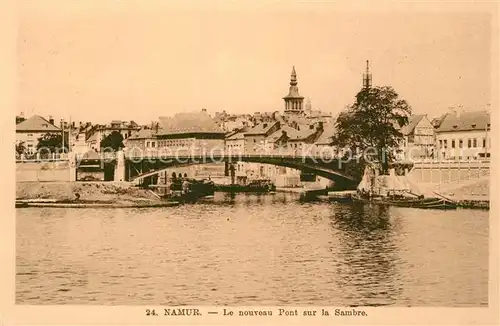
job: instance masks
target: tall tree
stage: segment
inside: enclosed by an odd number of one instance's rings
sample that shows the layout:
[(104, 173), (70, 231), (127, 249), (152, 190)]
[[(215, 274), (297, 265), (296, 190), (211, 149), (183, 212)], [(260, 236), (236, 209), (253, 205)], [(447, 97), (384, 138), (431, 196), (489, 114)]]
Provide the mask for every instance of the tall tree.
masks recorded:
[(39, 138), (38, 137), (37, 151), (44, 154), (53, 153), (59, 153), (68, 151), (68, 133), (65, 134), (64, 145), (63, 149), (63, 138), (62, 134), (46, 133), (46, 134)]
[(342, 148), (348, 148), (352, 154), (360, 153), (358, 156), (363, 165), (368, 161), (379, 163), (383, 173), (387, 172), (390, 162), (394, 160), (394, 154), (403, 138), (401, 128), (408, 123), (409, 117), (411, 114), (411, 108), (405, 100), (401, 99), (392, 87), (384, 86), (382, 87), (375, 87), (363, 88), (356, 96), (355, 102), (344, 111), (340, 113), (336, 121), (337, 134), (333, 138), (332, 145)]
[(100, 144), (101, 150), (104, 149), (112, 149), (112, 151), (117, 151), (124, 147), (123, 140), (124, 139), (122, 134), (118, 131), (114, 131), (101, 140)]

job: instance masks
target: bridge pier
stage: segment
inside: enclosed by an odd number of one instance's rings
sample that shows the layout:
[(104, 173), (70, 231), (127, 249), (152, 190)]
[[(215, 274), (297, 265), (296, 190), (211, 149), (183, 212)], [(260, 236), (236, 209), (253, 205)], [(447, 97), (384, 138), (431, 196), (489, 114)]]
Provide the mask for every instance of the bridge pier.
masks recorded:
[(76, 180), (77, 174), (76, 157), (76, 153), (69, 153), (69, 173), (70, 173), (69, 177), (69, 181), (71, 182), (75, 182)]
[(124, 155), (123, 151), (118, 151), (116, 154), (116, 161), (114, 173), (114, 181), (125, 181), (125, 162)]

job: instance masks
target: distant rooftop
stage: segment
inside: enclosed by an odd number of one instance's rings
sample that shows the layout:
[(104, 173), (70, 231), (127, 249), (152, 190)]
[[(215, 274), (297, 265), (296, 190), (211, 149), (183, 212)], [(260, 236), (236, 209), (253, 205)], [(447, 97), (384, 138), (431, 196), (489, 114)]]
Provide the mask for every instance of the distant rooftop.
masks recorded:
[(141, 129), (127, 139), (132, 140), (137, 140), (142, 139), (153, 138), (156, 133), (154, 129)]
[(403, 134), (404, 135), (409, 135), (413, 132), (415, 128), (418, 124), (425, 116), (426, 115), (411, 115), (409, 118), (408, 124), (404, 126), (403, 127), (401, 131)]
[(335, 124), (333, 123), (326, 123), (324, 124), (323, 125), (323, 132), (320, 136), (316, 141), (315, 144), (320, 145), (329, 145), (332, 141), (332, 139), (336, 132)]
[(30, 131), (35, 132), (54, 132), (61, 131), (61, 129), (57, 127), (44, 118), (37, 115), (35, 115), (23, 121), (16, 125), (16, 132), (26, 132)]
[(194, 132), (199, 133), (225, 133), (210, 116), (205, 110), (200, 112), (184, 112), (175, 114), (173, 117), (160, 117), (159, 119), (162, 126), (162, 131), (158, 134), (164, 135), (171, 134), (190, 133)]
[(270, 129), (274, 127), (278, 122), (277, 121), (275, 122), (269, 122), (261, 123), (255, 126), (246, 132), (245, 131), (245, 135), (265, 135), (269, 133)]
[(484, 111), (463, 112), (459, 114), (447, 113), (439, 126), (436, 131), (439, 132), (466, 131), (479, 130), (486, 130), (487, 126), (490, 122), (490, 112)]

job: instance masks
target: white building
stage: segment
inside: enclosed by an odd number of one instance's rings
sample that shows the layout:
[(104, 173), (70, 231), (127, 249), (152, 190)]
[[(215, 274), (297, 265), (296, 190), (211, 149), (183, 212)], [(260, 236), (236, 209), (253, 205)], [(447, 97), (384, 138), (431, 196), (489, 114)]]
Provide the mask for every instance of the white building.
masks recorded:
[(57, 134), (62, 135), (62, 130), (54, 125), (54, 120), (49, 118), (49, 120), (37, 115), (35, 115), (25, 120), (16, 125), (16, 146), (23, 142), (25, 149), (25, 153), (32, 154), (37, 152), (38, 139), (48, 134)]
[(490, 115), (488, 111), (458, 112), (454, 111), (445, 115), (436, 129), (436, 145), (439, 157), (443, 159), (457, 159), (466, 160), (479, 158), (490, 157), (491, 144), (490, 119)]

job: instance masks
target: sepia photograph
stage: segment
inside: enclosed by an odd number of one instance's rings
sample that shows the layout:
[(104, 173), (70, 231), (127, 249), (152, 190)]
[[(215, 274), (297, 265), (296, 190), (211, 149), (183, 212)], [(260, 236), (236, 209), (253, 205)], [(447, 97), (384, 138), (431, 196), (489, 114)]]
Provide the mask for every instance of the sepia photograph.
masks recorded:
[[(15, 285), (15, 306), (142, 306), (141, 315), (224, 316), (366, 316), (370, 307), (417, 308), (492, 308), (491, 276), (496, 267), (490, 259), (493, 221), (492, 195), (495, 123), (498, 110), (496, 4), (469, 4), (464, 11), (428, 3), (427, 10), (377, 9), (377, 5), (355, 10), (341, 10), (337, 2), (242, 2), (110, 1), (26, 0), (17, 5), (15, 140), (5, 150), (15, 150)], [(303, 307), (336, 307), (308, 311)]]

